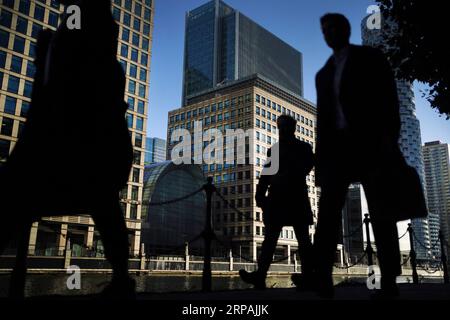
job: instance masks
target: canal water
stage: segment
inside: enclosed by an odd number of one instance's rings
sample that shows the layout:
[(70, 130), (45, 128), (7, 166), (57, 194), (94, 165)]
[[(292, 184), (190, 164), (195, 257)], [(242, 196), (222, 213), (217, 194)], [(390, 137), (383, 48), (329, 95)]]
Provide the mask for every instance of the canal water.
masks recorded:
[[(67, 281), (70, 275), (61, 273), (55, 274), (28, 274), (26, 283), (25, 294), (28, 297), (47, 295), (79, 295), (99, 293), (107, 284), (111, 276), (108, 274), (80, 274), (81, 289), (68, 290)], [(202, 279), (200, 275), (166, 275), (133, 275), (137, 285), (137, 292), (158, 293), (165, 292), (201, 291)], [(212, 282), (214, 291), (233, 290), (237, 290), (250, 288), (251, 286), (242, 282), (239, 277), (234, 276), (214, 276)], [(288, 288), (293, 286), (289, 275), (269, 276), (266, 283), (268, 287), (279, 288)], [(336, 276), (334, 279), (335, 284), (364, 284), (366, 279), (362, 278), (357, 278), (347, 279), (343, 277)], [(9, 275), (4, 274), (0, 274), (0, 297), (7, 297), (9, 281)], [(411, 280), (407, 278), (403, 278), (398, 282), (410, 282)]]

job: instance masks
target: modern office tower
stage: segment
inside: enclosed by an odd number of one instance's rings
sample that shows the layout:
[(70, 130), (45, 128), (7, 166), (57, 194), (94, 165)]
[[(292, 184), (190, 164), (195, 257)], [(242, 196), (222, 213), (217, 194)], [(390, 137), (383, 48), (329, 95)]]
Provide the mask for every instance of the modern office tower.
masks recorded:
[[(342, 222), (342, 232), (343, 236), (340, 243), (344, 244), (343, 245), (345, 260), (348, 264), (353, 264), (357, 262), (363, 254), (365, 249), (364, 240), (365, 242), (363, 222), (363, 216), (367, 211), (364, 200), (365, 199), (362, 187), (358, 184), (354, 184), (350, 186), (348, 191), (345, 205), (343, 209)], [(351, 237), (347, 236), (351, 235)]]
[[(180, 198), (202, 188), (206, 181), (200, 165), (191, 164), (177, 165), (170, 161), (166, 161), (145, 166), (142, 217), (142, 242), (145, 246), (145, 253), (150, 255), (173, 254), (184, 254), (185, 250), (184, 245), (203, 233), (206, 217), (206, 197), (204, 192), (202, 191), (183, 200), (163, 205), (150, 205), (160, 202)], [(198, 250), (203, 247), (203, 238), (189, 244), (189, 254), (203, 255), (203, 251)]]
[(280, 86), (296, 95), (303, 96), (302, 65), (302, 54), (233, 8), (219, 0), (212, 0), (186, 14), (183, 93), (182, 107), (187, 105), (189, 98), (211, 89), (219, 87), (225, 83), (243, 78), (255, 74), (260, 74)]
[[(423, 150), (425, 169), (425, 176), (428, 204), (430, 215), (436, 216), (440, 218), (440, 228), (448, 245), (450, 242), (450, 180), (449, 145), (435, 141), (434, 142), (424, 143)], [(433, 246), (432, 251), (433, 255), (440, 256), (440, 249), (439, 245), (435, 246), (435, 242), (432, 241)], [(435, 241), (440, 229), (430, 228), (430, 232), (433, 240)], [(450, 253), (450, 250), (447, 249), (447, 253)]]
[[(228, 83), (188, 99), (186, 106), (169, 112), (168, 135), (168, 159), (174, 160), (178, 151), (177, 142), (170, 139), (177, 129), (184, 129), (190, 132), (192, 139), (183, 138), (185, 143), (189, 142), (186, 152), (192, 150), (191, 156), (195, 163), (202, 164), (205, 175), (213, 177), (217, 189), (229, 203), (224, 202), (216, 195), (213, 200), (214, 229), (220, 237), (231, 241), (235, 250), (242, 255), (255, 260), (263, 239), (264, 231), (262, 212), (256, 205), (254, 200), (256, 187), (268, 150), (277, 140), (276, 119), (283, 114), (291, 115), (298, 121), (296, 137), (314, 146), (315, 134), (316, 109), (310, 102), (285, 90), (273, 82), (260, 75), (254, 75), (249, 77)], [(292, 227), (284, 227), (278, 243), (281, 249), (276, 252), (278, 256), (290, 254), (297, 245)], [(313, 172), (307, 178), (310, 199), (314, 215), (317, 215), (317, 198)], [(222, 141), (221, 137), (211, 138), (209, 129), (216, 129), (223, 135), (224, 145), (209, 153), (209, 142)], [(226, 139), (226, 130), (235, 130), (235, 136), (229, 133), (228, 137), (233, 137), (237, 139)], [(223, 162), (214, 164), (216, 156), (220, 159), (220, 153), (223, 157)], [(243, 215), (239, 214), (230, 207), (236, 207)], [(171, 157), (173, 151), (175, 157)], [(248, 137), (244, 138), (246, 132)]]
[[(400, 105), (401, 129), (401, 134), (399, 143), (402, 152), (408, 164), (416, 169), (419, 175), (425, 190), (422, 150), (420, 123), (416, 116), (416, 110), (413, 84), (405, 80), (397, 79), (397, 86)], [(430, 236), (429, 231), (431, 223), (435, 223), (436, 220), (431, 213), (428, 218), (420, 219), (415, 219), (411, 221), (414, 231), (418, 241), (414, 240), (414, 246), (416, 250), (418, 260), (426, 260), (430, 258)], [(382, 33), (383, 26), (379, 29), (373, 29), (371, 30), (367, 28), (367, 21), (365, 18), (362, 23), (362, 36), (363, 44), (368, 46), (377, 47), (382, 50), (386, 48)], [(400, 235), (406, 231), (408, 222), (402, 222), (398, 224)]]
[(145, 156), (145, 165), (147, 165), (155, 163), (164, 162), (166, 159), (166, 141), (162, 139), (158, 138), (151, 138), (147, 137), (146, 139)]
[[(2, 0), (0, 7), (0, 161), (4, 161), (20, 136), (20, 132), (26, 119), (26, 115), (29, 107), (34, 73), (33, 58), (38, 33), (42, 28), (56, 29), (64, 8), (55, 0)], [(122, 193), (122, 203), (129, 231), (132, 255), (139, 252), (141, 203), (144, 168), (144, 153), (146, 130), (151, 48), (153, 24), (153, 0), (112, 0), (112, 10), (115, 18), (120, 27), (118, 57), (126, 73), (126, 95), (124, 99), (129, 105), (127, 117), (135, 149), (133, 169), (128, 186)], [(100, 247), (101, 243), (97, 241), (93, 220), (88, 216), (78, 216), (76, 217), (56, 217), (46, 218), (43, 222), (34, 224), (31, 232), (30, 253), (52, 253), (64, 250), (68, 237), (74, 246)], [(109, 159), (99, 159), (100, 163)], [(92, 76), (96, 76), (94, 69)]]

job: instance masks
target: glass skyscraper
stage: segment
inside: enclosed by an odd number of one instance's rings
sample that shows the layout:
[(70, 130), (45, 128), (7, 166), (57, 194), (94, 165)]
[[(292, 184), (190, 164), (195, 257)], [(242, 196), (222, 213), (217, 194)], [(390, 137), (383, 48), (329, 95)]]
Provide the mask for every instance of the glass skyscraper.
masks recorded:
[[(413, 87), (412, 83), (397, 78), (397, 90), (400, 104), (401, 134), (399, 144), (402, 152), (408, 164), (416, 169), (420, 177), (422, 184), (425, 190), (424, 170), (422, 150), (421, 134), (420, 123), (416, 116), (416, 108)], [(427, 260), (430, 256), (430, 244), (429, 223), (435, 220), (431, 212), (429, 217), (424, 219), (415, 219), (411, 221), (414, 232), (417, 237), (418, 241), (415, 240), (415, 248), (418, 260)], [(369, 30), (367, 27), (367, 21), (365, 18), (362, 23), (362, 36), (363, 44), (366, 45), (383, 49), (385, 44), (383, 37), (383, 23), (380, 29)], [(407, 223), (403, 222), (399, 224), (399, 233), (403, 234), (407, 227)]]
[[(40, 30), (44, 28), (56, 30), (64, 8), (55, 0), (0, 0), (0, 163), (4, 162), (17, 141), (25, 121), (30, 102), (34, 73), (35, 72), (33, 62), (37, 37)], [(153, 0), (112, 0), (112, 10), (114, 17), (120, 28), (118, 51), (118, 58), (126, 72), (126, 95), (124, 99), (128, 104), (127, 120), (134, 146), (134, 162), (128, 185), (121, 193), (121, 202), (129, 231), (132, 255), (139, 252), (141, 201), (143, 184), (145, 143), (148, 102), (151, 48), (153, 27)], [(51, 252), (65, 248), (65, 235), (70, 234), (72, 244), (76, 244), (76, 239), (80, 238), (80, 245), (91, 247), (96, 243), (95, 227), (91, 218), (87, 216), (78, 217), (51, 217), (33, 225), (30, 240), (30, 253), (32, 254), (41, 246), (42, 251)], [(56, 230), (59, 235), (54, 234), (44, 235), (49, 230)], [(94, 69), (91, 76), (97, 76)], [(85, 233), (82, 237), (74, 236)], [(109, 159), (100, 159), (101, 162)]]
[(450, 170), (449, 145), (438, 141), (425, 143), (423, 149), (425, 169), (425, 173), (427, 192), (428, 206), (431, 218), (438, 220), (430, 225), (430, 235), (432, 247), (432, 252), (435, 257), (440, 257), (440, 245), (437, 241), (440, 230), (448, 244), (450, 241)]
[(145, 165), (153, 164), (154, 163), (158, 163), (166, 161), (166, 140), (165, 140), (158, 138), (148, 138), (150, 137), (146, 138), (145, 157)]
[(255, 74), (259, 74), (274, 82), (279, 86), (299, 96), (303, 96), (302, 65), (302, 54), (236, 10), (219, 0), (213, 0), (186, 13), (185, 48), (184, 57), (183, 106), (187, 104), (190, 98), (208, 90), (213, 89), (233, 80), (238, 80)]

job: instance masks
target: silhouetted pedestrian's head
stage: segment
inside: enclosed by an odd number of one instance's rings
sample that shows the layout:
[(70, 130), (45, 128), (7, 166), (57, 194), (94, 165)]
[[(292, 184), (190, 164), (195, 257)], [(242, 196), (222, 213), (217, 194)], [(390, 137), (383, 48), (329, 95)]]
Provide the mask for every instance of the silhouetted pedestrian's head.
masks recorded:
[(279, 138), (282, 139), (293, 137), (295, 133), (297, 121), (292, 117), (287, 115), (282, 115), (278, 117), (277, 121), (277, 125), (279, 133)]
[(330, 13), (325, 15), (321, 19), (321, 28), (324, 35), (325, 40), (328, 46), (334, 50), (338, 50), (348, 45), (350, 40), (351, 30), (351, 26), (348, 20), (344, 15), (336, 13)]

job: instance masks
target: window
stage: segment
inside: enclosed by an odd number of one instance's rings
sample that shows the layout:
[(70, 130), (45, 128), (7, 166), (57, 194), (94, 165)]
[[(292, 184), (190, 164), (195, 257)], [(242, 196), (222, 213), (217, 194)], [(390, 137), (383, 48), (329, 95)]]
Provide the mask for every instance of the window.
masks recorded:
[(130, 76), (134, 78), (137, 78), (137, 66), (133, 64), (130, 64)]
[(143, 38), (142, 44), (142, 48), (144, 51), (148, 51), (149, 49), (149, 40), (145, 38)]
[(36, 69), (34, 63), (32, 61), (28, 60), (27, 63), (27, 68), (26, 73), (27, 77), (34, 78)]
[(132, 181), (136, 183), (140, 182), (139, 181), (140, 174), (140, 170), (137, 168), (133, 168), (132, 173), (133, 171), (132, 176)]
[(141, 114), (144, 114), (145, 110), (145, 106), (144, 101), (140, 100), (138, 100), (138, 108), (137, 112)]
[(124, 25), (129, 26), (131, 25), (131, 15), (125, 12), (124, 11), (123, 17), (123, 21), (122, 21)]
[(139, 95), (141, 98), (145, 98), (146, 94), (146, 86), (141, 84), (139, 84)]
[(140, 131), (143, 131), (144, 127), (143, 129), (144, 119), (141, 117), (137, 117), (136, 120), (136, 129)]
[(133, 36), (132, 43), (133, 45), (139, 47), (140, 40), (140, 36), (138, 34), (134, 33), (133, 32)]
[(7, 156), (9, 155), (9, 151), (11, 142), (7, 140), (0, 139), (0, 160), (6, 160)]
[(34, 18), (42, 22), (44, 21), (45, 12), (45, 8), (39, 5), (36, 5), (35, 7)]
[(7, 87), (8, 92), (18, 94), (19, 89), (20, 79), (17, 77), (10, 75), (9, 78), (8, 85), (8, 89)]
[(19, 73), (20, 75), (22, 68), (22, 63), (23, 59), (17, 56), (13, 56), (11, 61), (11, 65), (10, 70), (16, 73)]
[(148, 64), (148, 55), (145, 53), (141, 53), (141, 64), (145, 66), (149, 65)]
[(17, 31), (25, 35), (27, 34), (28, 25), (28, 21), (25, 19), (21, 17), (17, 17), (16, 30)]
[(143, 31), (144, 35), (149, 36), (150, 36), (150, 25), (148, 23), (144, 23)]
[(8, 48), (9, 37), (9, 33), (3, 30), (0, 30), (0, 47), (4, 48)]
[(144, 18), (147, 22), (148, 21), (150, 20), (151, 12), (150, 14), (150, 9), (146, 8), (145, 7), (144, 14)]
[(127, 58), (128, 56), (128, 46), (124, 44), (122, 44), (121, 47), (121, 56)]
[(142, 148), (143, 144), (143, 138), (142, 134), (136, 133), (135, 134), (135, 147)]
[(140, 32), (140, 28), (141, 24), (140, 19), (136, 18), (134, 18), (134, 20), (133, 27), (135, 31)]
[(33, 85), (31, 81), (25, 81), (24, 90), (24, 96), (30, 98), (31, 98), (32, 94), (32, 91)]
[(18, 52), (19, 53), (24, 53), (25, 49), (25, 39), (16, 35), (14, 39), (14, 43), (13, 47), (14, 51)]
[(22, 117), (26, 117), (28, 113), (28, 111), (30, 107), (30, 106), (29, 102), (23, 101), (22, 102), (22, 106), (20, 112), (20, 116)]
[(0, 134), (8, 136), (12, 136), (12, 133), (14, 124), (14, 120), (10, 118), (8, 118), (2, 117), (4, 118), (0, 118), (1, 122), (0, 130)]
[(140, 5), (141, 4), (135, 3), (135, 9), (134, 11), (136, 15), (140, 16), (142, 13), (142, 6)]
[(131, 11), (132, 5), (132, 1), (130, 0), (125, 0), (125, 5), (124, 5), (126, 10)]
[(2, 10), (0, 16), (0, 25), (5, 27), (7, 28), (11, 28), (12, 15), (9, 11), (5, 10)]
[(128, 42), (130, 38), (130, 33), (129, 29), (125, 28), (122, 28), (122, 40), (126, 42)]
[(140, 77), (139, 77), (141, 81), (146, 82), (147, 80), (147, 70), (143, 68), (140, 68)]
[[(2, 51), (0, 51), (0, 68), (5, 68), (6, 60), (6, 52)], [(0, 85), (1, 87), (1, 83)]]
[(137, 205), (135, 204), (131, 204), (130, 207), (130, 219), (137, 219)]
[(133, 97), (128, 97), (128, 101), (127, 99), (128, 105), (128, 109), (130, 110), (134, 110), (135, 100)]
[(19, 12), (24, 14), (28, 16), (29, 15), (30, 7), (30, 1), (28, 0), (20, 0), (19, 7)]
[(136, 90), (136, 82), (132, 80), (129, 80), (128, 91), (129, 93), (134, 94), (135, 94)]
[(56, 28), (58, 25), (58, 14), (52, 11), (50, 11), (49, 14), (48, 24), (49, 24), (54, 27)]
[(128, 128), (133, 128), (133, 117), (132, 115), (127, 113), (127, 116), (126, 114)]
[(120, 15), (121, 13), (119, 9), (115, 7), (113, 9), (113, 16), (115, 20), (119, 22), (120, 20)]
[(138, 62), (138, 50), (133, 48), (131, 50), (131, 60), (135, 62)]

